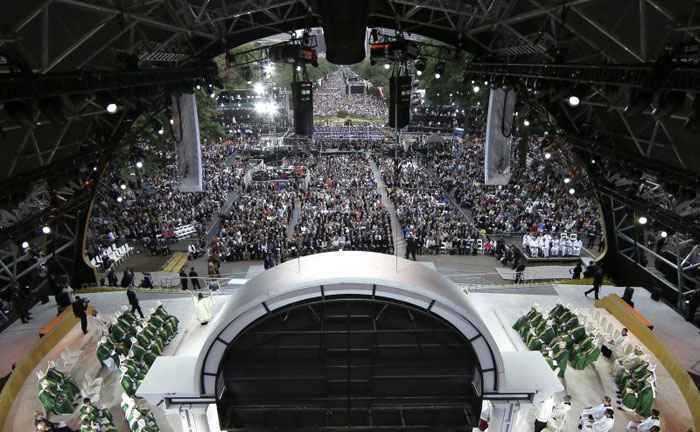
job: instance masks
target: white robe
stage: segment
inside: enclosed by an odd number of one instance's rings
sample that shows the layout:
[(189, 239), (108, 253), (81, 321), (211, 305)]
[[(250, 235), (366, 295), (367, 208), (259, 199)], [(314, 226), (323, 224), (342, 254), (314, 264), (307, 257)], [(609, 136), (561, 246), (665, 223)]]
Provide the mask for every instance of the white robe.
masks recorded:
[(204, 297), (200, 300), (198, 297), (194, 297), (193, 300), (196, 318), (200, 323), (204, 323), (210, 321), (213, 316), (213, 301), (212, 297)]
[(603, 417), (588, 425), (582, 429), (586, 431), (597, 432), (607, 432), (611, 431), (614, 425), (614, 418)]
[(630, 421), (627, 425), (625, 429), (627, 431), (648, 432), (655, 426), (660, 427), (661, 424), (660, 419), (652, 418), (653, 417), (648, 417), (641, 422)]
[(584, 421), (586, 420), (587, 416), (592, 415), (594, 420), (598, 420), (604, 416), (607, 409), (612, 408), (601, 403), (601, 404), (588, 408), (584, 409), (581, 413), (581, 420)]
[(554, 405), (554, 401), (553, 397), (549, 397), (542, 402), (538, 407), (536, 419), (543, 423), (547, 423), (551, 418), (553, 413)]

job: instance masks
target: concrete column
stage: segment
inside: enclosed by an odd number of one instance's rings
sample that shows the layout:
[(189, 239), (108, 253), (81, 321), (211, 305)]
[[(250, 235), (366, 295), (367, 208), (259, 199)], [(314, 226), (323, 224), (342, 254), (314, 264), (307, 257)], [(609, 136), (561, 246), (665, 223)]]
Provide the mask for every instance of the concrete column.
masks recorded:
[(511, 432), (527, 430), (527, 426), (525, 425), (529, 404), (521, 401), (491, 401), (492, 409), (489, 424), (488, 432)]
[(207, 416), (207, 411), (208, 405), (198, 405), (194, 406), (179, 406), (179, 413), (182, 425), (182, 432), (211, 432)]

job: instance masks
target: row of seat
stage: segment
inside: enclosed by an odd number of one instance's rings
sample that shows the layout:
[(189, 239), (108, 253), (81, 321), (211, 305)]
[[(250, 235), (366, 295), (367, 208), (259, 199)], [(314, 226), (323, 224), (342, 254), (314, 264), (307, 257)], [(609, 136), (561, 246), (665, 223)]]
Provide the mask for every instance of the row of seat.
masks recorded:
[(558, 304), (548, 312), (542, 311), (539, 305), (535, 304), (529, 312), (516, 321), (513, 327), (519, 334), (530, 350), (537, 350), (541, 352), (552, 368), (557, 372), (559, 377), (563, 377), (568, 364), (579, 370), (584, 369), (593, 363), (601, 356), (600, 338), (593, 332), (589, 333), (586, 328), (587, 320), (586, 316), (579, 316), (569, 307)]
[(103, 266), (103, 261), (102, 257), (106, 255), (110, 258), (110, 266), (116, 266), (123, 260), (132, 254), (136, 250), (127, 243), (126, 243), (121, 246), (117, 246), (116, 244), (112, 244), (110, 247), (102, 249), (99, 254), (90, 260), (91, 265), (96, 268), (99, 268)]

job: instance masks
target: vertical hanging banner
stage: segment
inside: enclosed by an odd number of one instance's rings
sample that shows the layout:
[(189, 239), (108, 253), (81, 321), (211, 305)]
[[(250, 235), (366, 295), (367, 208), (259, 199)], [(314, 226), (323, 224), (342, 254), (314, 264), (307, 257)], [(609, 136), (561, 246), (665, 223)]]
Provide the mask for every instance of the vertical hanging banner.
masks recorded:
[(196, 99), (193, 94), (172, 95), (173, 107), (173, 131), (176, 143), (177, 159), (178, 187), (180, 192), (203, 192), (203, 169), (202, 165), (200, 135)]
[(496, 88), (491, 89), (490, 93), (485, 145), (484, 149), (485, 153), (485, 185), (504, 185), (509, 183), (512, 174), (511, 161), (511, 147), (513, 139), (513, 115), (517, 97), (516, 93), (509, 89)]

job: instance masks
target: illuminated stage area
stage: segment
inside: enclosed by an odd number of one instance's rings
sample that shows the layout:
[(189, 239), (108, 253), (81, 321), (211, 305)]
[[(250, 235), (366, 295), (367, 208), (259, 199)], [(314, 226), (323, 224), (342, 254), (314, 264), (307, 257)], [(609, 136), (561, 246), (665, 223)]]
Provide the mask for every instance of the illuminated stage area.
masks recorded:
[(0, 184), (0, 432), (363, 432), (700, 432), (700, 86), (700, 0), (564, 0), (191, 0), (161, 1), (48, 0), (28, 2), (6, 1), (0, 23)]
[[(283, 427), (292, 430), (312, 427), (349, 429), (400, 428), (404, 423), (418, 430), (433, 430), (440, 425), (458, 428), (477, 426), (483, 399), (493, 401), (492, 430), (511, 430), (513, 413), (564, 389), (539, 352), (504, 352), (470, 301), (469, 294), (424, 265), (387, 255), (364, 252), (339, 252), (314, 255), (286, 262), (254, 278), (233, 293), (197, 340), (184, 341), (186, 353), (158, 358), (137, 393), (154, 405), (163, 400), (166, 411), (188, 412), (197, 425), (206, 423), (202, 417), (212, 413), (208, 405), (215, 405), (222, 428)], [(192, 376), (183, 376), (180, 371), (194, 371)], [(517, 365), (528, 364), (527, 371)], [(181, 380), (168, 379), (177, 374)], [(196, 405), (197, 411), (186, 411)]]
[[(546, 313), (561, 304), (589, 322), (605, 319), (615, 330), (624, 325), (581, 295), (582, 286), (570, 285), (495, 286), (454, 284), (446, 276), (440, 260), (410, 261), (388, 255), (365, 252), (335, 252), (308, 256), (286, 262), (247, 280), (242, 279), (212, 295), (212, 317), (206, 326), (196, 316), (191, 295), (168, 294), (160, 301), (143, 299), (142, 307), (147, 316), (159, 303), (180, 321), (176, 336), (153, 363), (136, 391), (138, 408), (149, 410), (162, 432), (280, 429), (291, 430), (320, 426), (319, 430), (399, 429), (404, 424), (416, 430), (429, 430), (472, 427), (487, 415), (490, 431), (529, 431), (542, 404), (552, 396), (556, 401), (571, 395), (571, 409), (556, 430), (568, 431), (584, 408), (599, 403), (603, 396), (615, 394), (614, 361), (599, 356), (592, 364), (580, 366), (572, 359), (563, 376), (513, 327), (533, 306)], [(77, 323), (38, 364), (20, 390), (4, 428), (18, 431), (31, 426), (31, 412), (42, 407), (36, 397), (36, 371), (44, 371), (51, 360), (76, 383), (101, 383), (92, 399), (111, 412), (120, 431), (128, 431), (121, 406), (120, 372), (101, 365), (96, 355), (101, 322), (122, 314), (123, 292), (87, 294), (100, 315), (90, 319), (90, 333), (84, 338)], [(655, 407), (664, 413), (664, 431), (685, 432), (692, 422), (687, 401), (663, 362), (638, 337), (630, 335), (629, 344), (640, 346), (655, 370), (656, 388)], [(654, 318), (655, 331), (684, 365), (693, 363), (693, 355), (700, 347), (693, 345), (693, 326), (674, 322), (672, 310), (640, 293), (634, 298), (640, 311)], [(614, 432), (622, 432), (627, 422), (638, 418), (635, 413), (617, 410)], [(622, 288), (605, 287), (603, 292), (622, 295)], [(14, 329), (0, 340), (7, 347)], [(73, 353), (79, 353), (78, 362), (66, 361)], [(53, 416), (72, 425), (75, 419)], [(44, 310), (34, 312), (42, 319)]]

